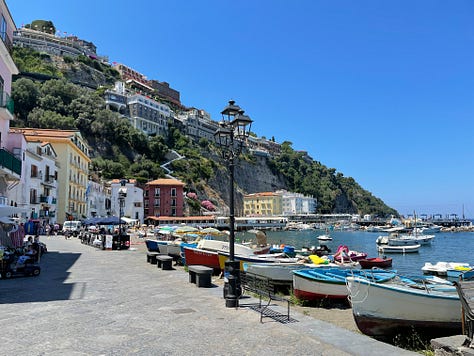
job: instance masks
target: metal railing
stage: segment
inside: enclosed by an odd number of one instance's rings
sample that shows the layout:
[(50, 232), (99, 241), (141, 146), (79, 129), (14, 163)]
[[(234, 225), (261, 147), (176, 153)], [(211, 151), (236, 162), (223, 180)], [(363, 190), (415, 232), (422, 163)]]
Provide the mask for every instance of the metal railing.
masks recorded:
[(0, 107), (5, 108), (13, 115), (14, 113), (14, 102), (12, 98), (11, 98), (9, 94), (3, 91), (0, 91)]
[(13, 172), (21, 176), (21, 172), (22, 164), (21, 160), (17, 158), (10, 152), (3, 148), (1, 148), (0, 151), (0, 166), (5, 167), (3, 168), (9, 169)]

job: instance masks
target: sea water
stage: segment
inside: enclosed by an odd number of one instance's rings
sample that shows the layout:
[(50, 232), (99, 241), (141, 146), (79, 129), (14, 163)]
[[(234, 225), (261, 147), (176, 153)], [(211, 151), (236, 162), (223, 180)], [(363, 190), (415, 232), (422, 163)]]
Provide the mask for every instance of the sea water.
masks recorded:
[[(456, 262), (467, 263), (474, 267), (474, 232), (441, 232), (436, 234), (430, 245), (422, 245), (417, 253), (409, 253), (405, 254), (395, 253), (385, 254), (385, 256), (393, 258), (393, 263), (392, 268), (396, 270), (401, 274), (416, 275), (422, 275), (421, 269), (426, 262), (434, 263), (442, 261), (445, 262)], [(388, 234), (360, 231), (331, 231), (332, 241), (326, 241), (324, 244), (328, 246), (334, 254), (340, 245), (347, 245), (349, 249), (367, 253), (369, 257), (375, 257), (380, 256), (377, 250), (376, 240), (378, 236)], [(319, 242), (317, 238), (319, 235), (324, 234), (324, 231), (312, 230), (306, 230), (302, 231), (266, 231), (268, 244), (282, 244), (294, 246), (297, 250), (305, 247), (318, 246)], [(248, 239), (252, 237), (252, 234), (240, 232), (236, 234), (236, 239)]]

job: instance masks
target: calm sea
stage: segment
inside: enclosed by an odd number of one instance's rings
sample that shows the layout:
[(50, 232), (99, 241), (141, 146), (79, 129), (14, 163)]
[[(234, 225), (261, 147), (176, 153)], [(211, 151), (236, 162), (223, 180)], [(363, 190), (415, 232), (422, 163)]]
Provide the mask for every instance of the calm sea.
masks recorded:
[[(400, 254), (385, 254), (393, 259), (393, 264), (392, 268), (397, 270), (400, 274), (418, 275), (422, 274), (421, 269), (426, 262), (436, 263), (440, 261), (449, 262), (459, 262), (468, 263), (474, 266), (474, 232), (458, 232), (454, 233), (436, 233), (433, 241), (431, 245), (422, 246), (418, 253)], [(349, 249), (368, 253), (368, 257), (378, 257), (376, 238), (384, 233), (380, 233), (356, 231), (352, 232), (340, 231), (331, 231), (332, 241), (327, 241), (327, 245), (334, 253), (339, 245), (347, 245)], [(312, 231), (266, 231), (268, 243), (273, 244), (284, 244), (293, 246), (297, 249), (319, 245), (318, 236), (324, 233), (323, 231)], [(251, 234), (243, 233), (236, 233), (236, 239), (249, 238)]]

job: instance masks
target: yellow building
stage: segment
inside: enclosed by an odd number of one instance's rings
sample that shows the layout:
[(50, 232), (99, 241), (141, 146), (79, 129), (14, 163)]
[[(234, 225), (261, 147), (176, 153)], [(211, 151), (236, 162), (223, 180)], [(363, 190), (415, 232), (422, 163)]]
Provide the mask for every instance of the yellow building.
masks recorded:
[(282, 215), (282, 199), (281, 195), (271, 192), (264, 192), (260, 193), (256, 193), (244, 195), (243, 199), (244, 209), (244, 216), (277, 216)]
[(47, 129), (25, 128), (14, 128), (13, 130), (22, 132), (28, 142), (50, 142), (57, 154), (58, 171), (57, 186), (57, 222), (61, 224), (68, 220), (76, 220), (81, 219), (87, 215), (87, 207), (85, 194), (87, 189), (90, 159), (89, 154), (90, 149), (87, 143), (82, 137), (80, 132), (76, 130), (61, 130)]

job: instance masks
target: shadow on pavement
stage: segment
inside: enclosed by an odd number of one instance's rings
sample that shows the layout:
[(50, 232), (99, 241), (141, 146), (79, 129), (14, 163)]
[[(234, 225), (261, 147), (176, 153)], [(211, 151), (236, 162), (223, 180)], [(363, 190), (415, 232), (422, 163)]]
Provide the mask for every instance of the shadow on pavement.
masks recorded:
[(64, 283), (69, 275), (68, 269), (77, 261), (81, 254), (79, 253), (70, 253), (48, 252), (41, 257), (40, 265), (42, 270), (40, 275), (36, 277), (16, 277), (9, 279), (0, 279), (0, 304), (15, 303), (43, 302), (55, 300), (62, 300), (77, 299), (82, 297), (84, 286), (76, 283)]

